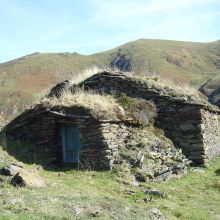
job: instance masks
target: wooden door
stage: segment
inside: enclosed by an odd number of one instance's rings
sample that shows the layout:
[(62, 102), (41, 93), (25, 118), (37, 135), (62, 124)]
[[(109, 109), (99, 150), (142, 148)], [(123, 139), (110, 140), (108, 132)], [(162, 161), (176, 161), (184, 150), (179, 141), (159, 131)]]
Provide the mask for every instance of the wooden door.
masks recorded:
[(79, 151), (80, 153), (80, 134), (78, 126), (70, 125), (63, 125), (62, 130), (62, 146), (63, 158), (63, 162), (68, 163), (78, 163), (80, 158)]

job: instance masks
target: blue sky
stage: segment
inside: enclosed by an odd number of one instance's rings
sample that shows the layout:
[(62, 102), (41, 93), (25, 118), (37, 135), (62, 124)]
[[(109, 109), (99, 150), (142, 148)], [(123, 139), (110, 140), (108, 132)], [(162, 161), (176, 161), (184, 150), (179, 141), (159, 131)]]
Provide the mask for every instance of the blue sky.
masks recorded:
[(84, 54), (89, 54), (110, 49), (124, 43), (141, 38), (179, 40), (205, 42), (214, 41), (220, 38), (220, 0), (61, 0), (0, 0), (0, 62), (4, 62), (21, 56), (35, 52), (78, 52)]

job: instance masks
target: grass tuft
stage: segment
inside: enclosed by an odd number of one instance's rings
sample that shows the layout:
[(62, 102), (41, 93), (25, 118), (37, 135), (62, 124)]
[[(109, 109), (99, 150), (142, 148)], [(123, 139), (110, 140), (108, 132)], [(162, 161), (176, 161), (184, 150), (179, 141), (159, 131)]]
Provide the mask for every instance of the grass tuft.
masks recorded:
[(70, 81), (72, 85), (76, 85), (82, 82), (88, 78), (96, 74), (105, 70), (106, 70), (106, 69), (96, 66), (92, 66), (89, 68), (87, 68), (81, 71), (82, 72), (76, 75), (73, 75), (71, 79), (70, 77)]
[(194, 96), (196, 98), (201, 98), (201, 94), (198, 90), (193, 87), (188, 84), (190, 83), (184, 82), (178, 82), (180, 83), (176, 82), (170, 80), (162, 79), (158, 81), (158, 84), (163, 87), (166, 88), (171, 89), (178, 94), (182, 94), (190, 96)]
[(143, 83), (147, 83), (148, 85), (149, 86), (157, 88), (161, 90), (167, 90), (170, 95), (182, 95), (190, 97), (199, 98), (205, 98), (205, 96), (201, 94), (198, 90), (190, 85), (189, 84), (188, 82), (178, 81), (177, 83), (177, 81), (161, 78), (158, 76), (148, 76), (140, 74), (141, 75), (139, 75), (132, 73), (127, 76), (129, 76), (134, 79), (142, 81)]
[(59, 106), (69, 107), (74, 106), (79, 106), (87, 108), (93, 110), (97, 111), (98, 110), (105, 112), (109, 112), (113, 111), (113, 113), (116, 107), (117, 109), (117, 104), (114, 99), (113, 97), (99, 94), (92, 90), (87, 91), (83, 89), (78, 88), (73, 93), (69, 90), (63, 90), (58, 98), (56, 97), (49, 98), (45, 97), (41, 102), (42, 104), (52, 106), (50, 107)]

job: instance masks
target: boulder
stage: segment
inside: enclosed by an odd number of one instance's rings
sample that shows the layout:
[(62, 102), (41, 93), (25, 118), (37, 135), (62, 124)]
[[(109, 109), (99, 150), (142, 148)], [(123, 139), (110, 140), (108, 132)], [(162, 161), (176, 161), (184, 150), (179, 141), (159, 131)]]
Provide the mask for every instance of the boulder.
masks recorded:
[(6, 166), (2, 168), (1, 173), (4, 175), (10, 176), (14, 176), (15, 175), (21, 171), (22, 167), (12, 164), (13, 165)]
[(14, 176), (11, 181), (11, 182), (14, 186), (25, 187), (27, 186), (32, 187), (46, 187), (46, 183), (45, 182), (37, 173), (24, 170), (22, 170)]
[(145, 192), (144, 193), (149, 195), (158, 196), (164, 198), (165, 197), (165, 193), (155, 189), (147, 189), (143, 191)]
[(90, 217), (96, 217), (100, 214), (102, 210), (101, 211), (101, 207), (97, 206), (98, 207), (93, 206), (91, 207), (89, 207), (84, 210), (85, 214)]
[(164, 220), (165, 219), (163, 215), (160, 210), (156, 208), (153, 208), (148, 211), (149, 219), (152, 220)]
[(197, 167), (192, 167), (191, 170), (193, 173), (205, 173), (205, 170), (201, 168)]
[(84, 210), (84, 208), (77, 205), (78, 206), (74, 206), (72, 209), (73, 213), (77, 215), (81, 214)]

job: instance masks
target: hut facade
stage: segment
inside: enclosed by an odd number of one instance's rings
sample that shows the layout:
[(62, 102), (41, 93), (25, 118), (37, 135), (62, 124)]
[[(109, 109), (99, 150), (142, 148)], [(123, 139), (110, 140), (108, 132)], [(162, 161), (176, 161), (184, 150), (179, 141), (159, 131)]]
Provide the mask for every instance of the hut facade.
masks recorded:
[[(159, 176), (163, 179), (167, 179), (174, 175), (178, 175), (185, 172), (188, 162), (185, 156), (190, 160), (197, 164), (205, 164), (214, 156), (220, 153), (217, 113), (219, 113), (218, 109), (202, 101), (197, 101), (189, 96), (178, 94), (168, 88), (157, 86), (146, 81), (132, 78), (122, 73), (116, 73), (102, 72), (91, 77), (79, 84), (73, 86), (67, 81), (58, 85), (52, 89), (45, 102), (36, 105), (24, 112), (5, 127), (6, 134), (16, 140), (28, 140), (30, 145), (33, 145), (38, 152), (42, 152), (46, 157), (48, 162), (53, 161), (64, 163), (76, 164), (82, 167), (89, 167), (93, 169), (111, 169), (115, 164), (126, 163), (131, 167), (138, 167), (138, 172), (137, 177), (141, 173), (147, 173), (147, 177), (154, 178)], [(126, 111), (115, 101), (123, 94), (133, 99), (153, 102), (157, 110), (157, 116), (155, 119), (155, 126), (164, 131), (165, 136), (158, 137), (154, 136), (153, 140), (148, 140), (149, 132), (143, 129), (143, 125), (135, 122), (131, 115), (127, 116)], [(97, 93), (108, 94), (108, 96), (98, 95), (85, 94), (87, 90), (96, 90)], [(76, 88), (85, 90), (83, 95), (76, 92)], [(68, 91), (64, 96), (60, 91)], [(141, 114), (145, 114), (144, 108)], [(179, 150), (183, 150), (184, 156)]]
[[(188, 95), (181, 91), (176, 91), (171, 88), (164, 86), (160, 86), (159, 83), (149, 80), (145, 80), (128, 76), (120, 72), (117, 72), (113, 74), (109, 72), (103, 72), (90, 77), (77, 86), (90, 90), (94, 90), (100, 93), (109, 94), (117, 97), (123, 94), (125, 94), (130, 97), (153, 101), (157, 108), (158, 112), (158, 116), (156, 120), (156, 126), (164, 130), (166, 136), (171, 139), (176, 147), (182, 149), (187, 158), (191, 160), (196, 164), (206, 164), (216, 155), (220, 155), (220, 146), (218, 124), (218, 119), (219, 109), (206, 101), (193, 94)], [(51, 96), (59, 93), (60, 89), (66, 88), (70, 90), (74, 90), (75, 86), (70, 86), (67, 81), (65, 84), (61, 84), (51, 90)]]

